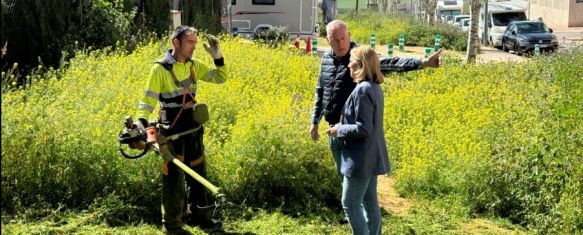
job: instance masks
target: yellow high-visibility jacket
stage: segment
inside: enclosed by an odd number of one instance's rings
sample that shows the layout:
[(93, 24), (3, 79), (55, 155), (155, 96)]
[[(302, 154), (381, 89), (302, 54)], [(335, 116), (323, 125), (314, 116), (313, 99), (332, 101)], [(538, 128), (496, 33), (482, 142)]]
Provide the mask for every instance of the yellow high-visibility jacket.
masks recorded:
[[(163, 124), (170, 125), (174, 120), (182, 107), (184, 87), (188, 88), (193, 96), (196, 96), (197, 90), (197, 82), (202, 81), (220, 84), (227, 80), (228, 67), (224, 64), (223, 58), (214, 60), (215, 68), (210, 67), (206, 65), (199, 60), (195, 59), (184, 62), (177, 62), (172, 55), (172, 49), (166, 52), (164, 58), (159, 61), (152, 67), (143, 97), (141, 98), (138, 109), (137, 117), (148, 120), (149, 115), (152, 113), (157, 103), (160, 102), (160, 111), (158, 121)], [(175, 126), (171, 132), (178, 132), (187, 130), (193, 126), (192, 122), (191, 109), (184, 109), (176, 122)], [(194, 80), (190, 78), (190, 68), (192, 64), (195, 76)], [(179, 84), (174, 81), (169, 70), (173, 71)], [(192, 101), (191, 95), (185, 95), (186, 102)]]

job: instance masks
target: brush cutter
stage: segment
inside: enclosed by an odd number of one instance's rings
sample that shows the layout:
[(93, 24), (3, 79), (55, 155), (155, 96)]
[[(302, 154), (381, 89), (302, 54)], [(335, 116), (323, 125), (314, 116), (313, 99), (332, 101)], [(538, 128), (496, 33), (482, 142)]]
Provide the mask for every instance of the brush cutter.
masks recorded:
[[(119, 135), (119, 148), (121, 153), (125, 158), (132, 159), (137, 159), (143, 156), (151, 150), (162, 156), (165, 161), (171, 162), (180, 168), (187, 174), (206, 187), (213, 195), (216, 199), (215, 204), (204, 208), (215, 207), (215, 211), (221, 206), (225, 204), (233, 204), (226, 200), (226, 195), (222, 193), (220, 188), (214, 185), (176, 158), (169, 150), (167, 144), (170, 140), (175, 140), (182, 136), (194, 133), (200, 129), (203, 125), (200, 125), (190, 130), (168, 136), (158, 135), (160, 128), (168, 128), (168, 126), (154, 122), (150, 122), (148, 127), (145, 130), (141, 129), (134, 125), (131, 116), (127, 116), (124, 125)], [(137, 149), (137, 153), (133, 154)]]

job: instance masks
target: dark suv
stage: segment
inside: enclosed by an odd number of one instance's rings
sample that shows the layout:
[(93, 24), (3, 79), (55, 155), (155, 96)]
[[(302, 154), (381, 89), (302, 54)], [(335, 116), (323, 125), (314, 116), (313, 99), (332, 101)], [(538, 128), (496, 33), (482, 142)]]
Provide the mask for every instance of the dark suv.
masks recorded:
[(543, 22), (537, 21), (512, 21), (507, 27), (502, 37), (502, 47), (504, 51), (514, 50), (517, 54), (522, 53), (527, 53), (531, 52), (535, 49), (535, 45), (538, 44), (541, 51), (555, 51), (558, 47), (558, 41), (556, 36), (552, 33), (553, 31), (546, 26)]

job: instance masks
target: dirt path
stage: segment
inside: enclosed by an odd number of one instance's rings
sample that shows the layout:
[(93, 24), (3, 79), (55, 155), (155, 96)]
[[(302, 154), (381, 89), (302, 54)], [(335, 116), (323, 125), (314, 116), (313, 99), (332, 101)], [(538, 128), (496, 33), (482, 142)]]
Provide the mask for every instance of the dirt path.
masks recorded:
[[(378, 198), (380, 206), (394, 215), (401, 216), (411, 216), (409, 210), (414, 203), (414, 200), (401, 197), (394, 189), (395, 178), (384, 175), (378, 177)], [(460, 223), (454, 230), (450, 232), (457, 234), (519, 234), (521, 233), (507, 228), (502, 227), (491, 220), (479, 218), (471, 219), (464, 223)]]
[(384, 176), (378, 176), (378, 188), (377, 186), (378, 193), (378, 198), (380, 206), (394, 214), (401, 215), (407, 214), (410, 207), (412, 203), (410, 199), (403, 198), (398, 195), (394, 188), (394, 177)]

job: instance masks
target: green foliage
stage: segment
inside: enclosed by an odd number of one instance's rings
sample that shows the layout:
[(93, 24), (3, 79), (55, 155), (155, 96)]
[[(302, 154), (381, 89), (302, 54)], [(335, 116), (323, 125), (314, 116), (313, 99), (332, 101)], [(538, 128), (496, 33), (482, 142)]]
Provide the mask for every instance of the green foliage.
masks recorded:
[[(71, 1), (49, 0), (45, 1), (19, 0), (2, 0), (2, 34), (0, 38), (2, 45), (7, 44), (7, 54), (3, 55), (1, 67), (3, 71), (14, 63), (20, 63), (19, 71), (23, 73), (31, 73), (30, 69), (34, 69), (38, 65), (57, 68), (66, 66), (67, 62), (76, 51), (89, 48), (101, 49), (107, 47), (112, 47), (122, 50), (133, 51), (137, 45), (146, 43), (153, 38), (168, 33), (170, 27), (168, 2), (149, 0), (140, 1), (126, 0), (101, 0)], [(23, 84), (25, 79), (17, 76), (18, 83)]]
[(286, 26), (276, 26), (278, 27), (274, 27), (267, 29), (263, 30), (259, 30), (255, 32), (254, 39), (255, 40), (266, 43), (271, 47), (275, 47), (284, 45), (289, 43), (290, 36), (289, 35), (288, 30)]
[(439, 70), (426, 70), (391, 79), (386, 88), (385, 124), (390, 151), (397, 166), (397, 186), (405, 195), (417, 195), (428, 198), (438, 198), (448, 195), (459, 195), (475, 213), (489, 213), (505, 217), (541, 233), (573, 232), (581, 230), (581, 217), (583, 210), (581, 201), (581, 167), (582, 145), (580, 140), (583, 130), (580, 124), (583, 114), (577, 106), (581, 104), (581, 83), (577, 81), (583, 74), (572, 65), (583, 63), (583, 52), (580, 49), (550, 58), (541, 58), (532, 62), (516, 64), (492, 64), (484, 65), (448, 66)]
[[(430, 233), (454, 229), (456, 220), (482, 213), (505, 217), (541, 233), (576, 233), (582, 229), (582, 132), (582, 73), (578, 65), (583, 63), (583, 50), (577, 49), (571, 52), (520, 64), (448, 65), (442, 68), (389, 76), (383, 86), (385, 97), (385, 131), (398, 188), (402, 194), (434, 200), (437, 204), (452, 205), (449, 218), (440, 209), (430, 215), (440, 226), (418, 231)], [(2, 207), (4, 213), (22, 213), (33, 206), (92, 210), (105, 222), (114, 225), (132, 223), (139, 217), (129, 211), (139, 211), (145, 221), (155, 221), (159, 218), (160, 158), (152, 154), (136, 161), (122, 159), (117, 151), (117, 135), (125, 115), (134, 113), (152, 62), (161, 56), (167, 45), (159, 42), (153, 42), (129, 54), (124, 51), (78, 51), (67, 70), (30, 75), (29, 85), (17, 87), (6, 81), (2, 88)], [(283, 48), (272, 49), (266, 46), (222, 37), (223, 53), (230, 68), (229, 81), (221, 85), (200, 83), (197, 100), (209, 104), (211, 116), (205, 138), (211, 181), (222, 187), (231, 201), (254, 207), (278, 208), (286, 216), (308, 216), (339, 205), (339, 184), (325, 139), (315, 142), (310, 140), (307, 132), (319, 62), (318, 58), (299, 54)], [(212, 65), (212, 59), (199, 48), (196, 57)], [(411, 227), (401, 226), (398, 231), (406, 232)], [(407, 219), (411, 224), (422, 223), (414, 219)], [(32, 217), (43, 217), (43, 212)], [(428, 210), (422, 207), (416, 213)]]
[(397, 46), (400, 33), (405, 35), (405, 44), (415, 46), (432, 47), (435, 42), (435, 35), (439, 33), (442, 37), (442, 41), (441, 45), (447, 49), (451, 49), (460, 51), (464, 51), (467, 45), (467, 34), (458, 28), (447, 24), (437, 23), (433, 26), (429, 26), (409, 15), (399, 14), (384, 14), (379, 12), (363, 11), (357, 15), (352, 12), (348, 12), (339, 16), (339, 18), (345, 21), (348, 25), (352, 40), (361, 44), (370, 44), (370, 33), (375, 31), (377, 44), (383, 44), (392, 43)]
[[(27, 87), (3, 89), (2, 156), (2, 207), (11, 212), (20, 212), (30, 205), (40, 201), (52, 206), (62, 204), (67, 208), (84, 208), (93, 203), (109, 203), (114, 206), (121, 200), (129, 207), (118, 208), (121, 213), (132, 208), (149, 211), (142, 215), (148, 220), (155, 220), (159, 211), (159, 188), (160, 162), (158, 157), (148, 156), (136, 161), (123, 159), (117, 151), (117, 136), (125, 115), (135, 113), (152, 62), (163, 54), (162, 43), (152, 43), (129, 55), (122, 52), (103, 50), (77, 54), (59, 80), (53, 77), (41, 79)], [(338, 178), (334, 172), (330, 154), (323, 142), (314, 142), (298, 137), (304, 133), (309, 117), (307, 111), (313, 102), (309, 92), (315, 84), (318, 60), (314, 57), (305, 57), (283, 48), (275, 51), (260, 44), (254, 45), (245, 44), (241, 41), (226, 41), (221, 47), (231, 69), (230, 81), (223, 85), (200, 84), (197, 99), (210, 105), (213, 119), (207, 127), (208, 135), (206, 139), (211, 176), (222, 186), (233, 201), (275, 208), (282, 207), (289, 213), (308, 213), (318, 210), (324, 201), (338, 206)], [(210, 65), (212, 60), (203, 50), (199, 50), (200, 56)], [(108, 209), (106, 214), (118, 214), (118, 210)], [(297, 118), (284, 124), (292, 115)], [(251, 55), (257, 63), (248, 61)], [(310, 82), (305, 82), (305, 78), (315, 78)], [(288, 128), (287, 132), (281, 132), (281, 128)], [(99, 198), (113, 196), (104, 201)], [(257, 167), (264, 169), (256, 172)]]
[[(415, 203), (407, 214), (393, 214), (381, 210), (383, 229), (383, 234), (477, 234), (526, 234), (522, 229), (503, 220), (477, 220), (482, 222), (475, 222), (450, 212), (456, 210), (456, 206), (449, 201), (435, 203), (428, 201), (420, 201)], [(345, 234), (351, 230), (347, 225), (340, 225), (336, 221), (341, 218), (339, 213), (324, 213), (318, 216), (311, 216), (293, 217), (279, 210), (270, 211), (248, 208), (234, 211), (229, 210), (229, 214), (223, 222), (223, 230), (228, 234)], [(141, 223), (129, 226), (110, 226), (96, 219), (100, 211), (75, 212), (64, 212), (56, 211), (37, 221), (28, 221), (6, 216), (2, 217), (2, 234), (36, 234), (45, 233), (68, 234), (74, 233), (103, 234), (163, 234), (158, 226)], [(208, 233), (195, 227), (184, 226), (185, 228), (194, 234), (206, 234)], [(477, 224), (474, 229), (471, 224)]]
[(417, 20), (411, 20), (410, 22), (405, 41), (406, 45), (429, 47), (433, 47), (435, 42), (435, 35), (437, 34), (441, 35), (441, 45), (447, 49), (451, 49), (459, 51), (466, 51), (468, 34), (458, 27), (450, 25), (445, 23), (437, 22), (432, 26), (426, 24)]
[(182, 24), (190, 25), (200, 30), (213, 34), (217, 34), (223, 31), (221, 23), (221, 8), (222, 0), (207, 0), (203, 1), (195, 0), (184, 0), (180, 1), (182, 13)]
[(376, 40), (377, 44), (386, 44), (391, 42), (395, 44), (398, 42), (399, 35), (405, 33), (407, 29), (407, 22), (404, 21), (395, 17), (391, 17), (385, 14), (379, 12), (363, 11), (357, 15), (352, 12), (345, 14), (339, 15), (339, 19), (345, 21), (349, 29), (352, 40), (360, 44), (369, 44), (371, 31), (376, 33)]
[[(135, 18), (134, 16), (133, 23), (132, 32), (138, 34), (146, 32), (156, 32), (159, 37), (166, 35), (169, 30), (171, 30), (171, 18), (169, 15), (170, 9), (170, 5), (168, 1), (150, 0), (140, 0), (135, 8), (129, 9), (125, 9), (124, 12), (136, 11)], [(133, 6), (130, 4), (136, 2), (133, 0), (126, 0), (125, 6)]]
[(153, 59), (161, 53), (160, 44), (152, 44), (127, 57), (124, 52), (94, 51), (89, 54), (78, 53), (71, 63), (71, 67), (57, 80), (56, 76), (44, 77), (25, 87), (15, 88), (10, 92), (3, 87), (2, 106), (5, 111), (2, 124), (3, 163), (2, 168), (2, 209), (11, 212), (20, 212), (30, 205), (37, 203), (45, 203), (49, 205), (63, 205), (67, 208), (85, 208), (99, 198), (109, 195), (116, 195), (128, 205), (147, 209), (152, 214), (144, 213), (146, 217), (154, 215), (159, 207), (158, 181), (159, 175), (159, 162), (154, 158), (146, 158), (136, 161), (129, 161), (121, 158), (116, 147), (116, 136), (121, 127), (123, 116), (134, 110), (135, 99), (141, 92), (137, 89), (128, 88), (123, 84), (141, 84), (146, 72), (151, 65), (150, 61), (141, 59), (142, 55)]
[(230, 61), (230, 81), (223, 86), (206, 85), (201, 88), (201, 98), (210, 104), (211, 112), (216, 119), (206, 127), (211, 136), (207, 139), (209, 156), (213, 159), (210, 165), (218, 180), (233, 200), (251, 205), (272, 208), (282, 207), (283, 212), (294, 214), (310, 213), (319, 210), (324, 203), (339, 206), (339, 180), (334, 171), (331, 154), (324, 142), (314, 142), (308, 139), (306, 130), (312, 104), (312, 91), (317, 78), (318, 59), (314, 57), (305, 57), (283, 48), (271, 49), (261, 44), (242, 44), (242, 40), (224, 44), (226, 58)]
[(318, 21), (318, 36), (321, 37), (325, 37), (323, 38), (327, 37), (326, 25), (322, 21)]

